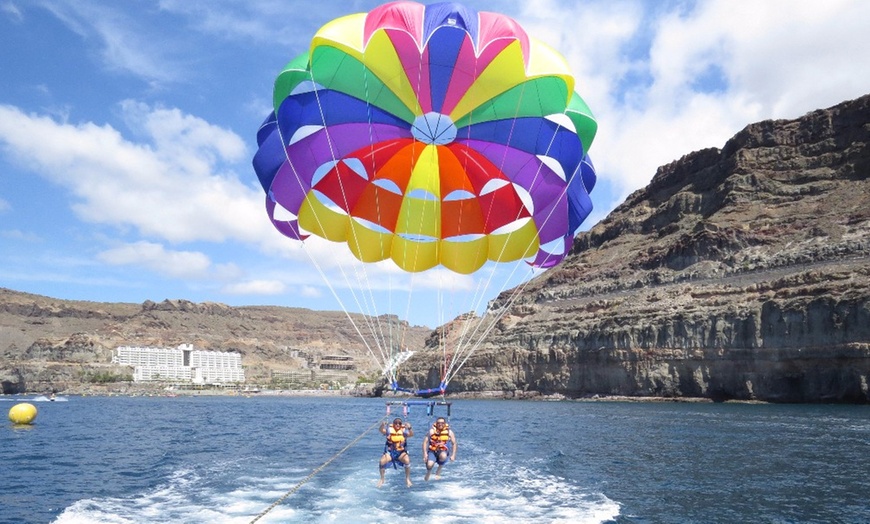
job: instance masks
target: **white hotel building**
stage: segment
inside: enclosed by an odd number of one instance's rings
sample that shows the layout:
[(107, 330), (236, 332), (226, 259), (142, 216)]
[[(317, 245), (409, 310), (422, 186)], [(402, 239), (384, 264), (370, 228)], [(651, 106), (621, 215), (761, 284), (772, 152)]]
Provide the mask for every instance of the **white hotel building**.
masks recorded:
[(135, 382), (154, 381), (189, 382), (196, 384), (240, 383), (245, 381), (244, 371), (241, 365), (241, 354), (232, 352), (221, 352), (194, 350), (192, 344), (183, 344), (175, 348), (121, 346), (116, 349), (112, 362), (118, 365), (132, 366), (134, 370), (133, 377)]

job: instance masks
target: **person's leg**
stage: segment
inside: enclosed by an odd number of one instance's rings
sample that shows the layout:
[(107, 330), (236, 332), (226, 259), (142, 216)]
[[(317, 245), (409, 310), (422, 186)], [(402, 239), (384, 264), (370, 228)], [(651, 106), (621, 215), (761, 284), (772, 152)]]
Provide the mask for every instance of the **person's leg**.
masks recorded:
[(432, 454), (431, 450), (427, 455), (425, 463), (426, 468), (426, 472), (424, 480), (428, 482), (430, 477), (432, 468), (434, 467), (435, 461), (431, 459), (430, 455)]
[(442, 467), (447, 460), (448, 456), (447, 455), (447, 451), (439, 451), (437, 458), (438, 467), (436, 471), (435, 478), (436, 480), (440, 480)]
[(385, 470), (386, 466), (390, 461), (390, 457), (388, 453), (384, 453), (379, 461), (379, 470), (380, 478), (377, 487), (381, 487), (385, 480)]
[(403, 461), (405, 472), (406, 486), (411, 488), (412, 484), (410, 474), (410, 459), (409, 455), (405, 452), (400, 459), (402, 463)]

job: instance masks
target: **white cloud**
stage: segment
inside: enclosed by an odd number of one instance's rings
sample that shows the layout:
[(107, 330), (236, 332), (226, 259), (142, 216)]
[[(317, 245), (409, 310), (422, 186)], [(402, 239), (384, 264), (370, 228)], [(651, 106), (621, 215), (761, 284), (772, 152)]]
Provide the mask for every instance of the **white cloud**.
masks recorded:
[(590, 151), (602, 181), (616, 190), (614, 204), (649, 181), (658, 167), (701, 148), (718, 147), (747, 124), (770, 118), (796, 118), (807, 112), (866, 94), (870, 85), (870, 68), (864, 66), (870, 23), (870, 3), (841, 0), (823, 3), (807, 0), (709, 0), (690, 4), (631, 1), (574, 3), (564, 0), (531, 1), (517, 17), (529, 32), (564, 53), (578, 79), (577, 90), (589, 104), (599, 123), (599, 134)]
[(11, 240), (31, 242), (32, 243), (43, 241), (38, 235), (32, 232), (25, 232), (18, 229), (11, 229), (9, 230), (0, 230), (0, 237), (6, 238)]
[(174, 278), (199, 280), (209, 277), (212, 266), (209, 257), (202, 253), (189, 251), (174, 251), (165, 249), (162, 245), (144, 241), (140, 241), (103, 251), (97, 255), (99, 260), (112, 265), (141, 267), (146, 268), (153, 272)]
[(132, 125), (137, 125), (146, 140), (138, 143), (128, 140), (112, 127), (89, 122), (76, 125), (56, 121), (44, 116), (26, 114), (14, 107), (0, 105), (0, 141), (11, 154), (36, 173), (68, 189), (75, 196), (74, 211), (82, 220), (121, 227), (132, 226), (144, 235), (174, 242), (205, 240), (214, 242), (235, 239), (249, 243), (270, 242), (275, 234), (264, 216), (262, 190), (243, 183), (231, 169), (236, 163), (247, 159), (244, 141), (233, 133), (173, 109), (151, 109), (140, 104), (122, 104)]
[(154, 30), (144, 31), (136, 19), (114, 5), (110, 7), (89, 2), (78, 2), (50, 3), (46, 2), (39, 5), (48, 10), (71, 30), (88, 42), (95, 41), (106, 67), (127, 72), (154, 82), (172, 81), (181, 76), (182, 68), (178, 65), (169, 42), (173, 39), (172, 35), (165, 34), (155, 37)]
[[(207, 35), (217, 35), (222, 39), (231, 39), (304, 49), (318, 27), (333, 19), (350, 13), (368, 11), (381, 2), (354, 2), (358, 4), (370, 4), (364, 6), (354, 5), (350, 2), (319, 2), (316, 9), (312, 9), (312, 3), (308, 0), (252, 0), (240, 2), (234, 0), (214, 1), (202, 3), (185, 0), (161, 0), (160, 5), (161, 10), (186, 17), (190, 26)], [(298, 28), (309, 28), (309, 32), (301, 32)]]
[[(836, 1), (822, 3), (806, 1), (774, 0), (761, 3), (745, 1), (714, 0), (697, 4), (697, 9), (687, 16), (668, 15), (660, 19), (650, 53), (651, 69), (656, 80), (649, 99), (659, 107), (697, 93), (694, 84), (700, 74), (710, 66), (719, 67), (728, 85), (719, 102), (735, 110), (735, 117), (743, 120), (775, 117), (795, 118), (810, 110), (827, 106), (864, 93), (870, 83), (870, 69), (854, 66), (870, 41), (863, 30), (870, 21), (870, 4), (862, 2)], [(745, 105), (734, 105), (741, 100)]]
[(23, 19), (23, 15), (20, 9), (12, 1), (7, 1), (0, 4), (0, 10), (8, 16), (8, 18), (16, 22), (21, 22)]
[(249, 280), (225, 286), (221, 291), (235, 295), (246, 295), (250, 294), (259, 295), (278, 295), (282, 294), (286, 291), (287, 287), (283, 282), (276, 280)]
[(146, 104), (126, 99), (119, 104), (129, 127), (140, 132), (146, 137), (150, 138), (160, 155), (168, 157), (180, 157), (189, 164), (186, 170), (192, 173), (207, 174), (209, 168), (219, 160), (239, 161), (246, 158), (246, 150), (245, 141), (234, 132), (217, 127), (197, 117), (185, 114), (176, 108), (151, 107)]
[(307, 298), (319, 298), (323, 295), (319, 288), (312, 286), (302, 286), (299, 291), (300, 296)]

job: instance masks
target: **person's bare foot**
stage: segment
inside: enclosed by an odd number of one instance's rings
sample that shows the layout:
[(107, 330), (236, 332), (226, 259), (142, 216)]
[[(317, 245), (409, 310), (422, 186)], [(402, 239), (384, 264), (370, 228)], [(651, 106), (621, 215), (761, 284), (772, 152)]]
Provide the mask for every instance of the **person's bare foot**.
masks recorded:
[(382, 477), (378, 482), (376, 487), (379, 488), (383, 485), (384, 481), (384, 480)]
[(424, 478), (425, 481), (429, 481), (431, 473), (431, 470), (427, 470), (427, 471)]
[(410, 479), (406, 479), (406, 486), (410, 488), (412, 485), (412, 483)]

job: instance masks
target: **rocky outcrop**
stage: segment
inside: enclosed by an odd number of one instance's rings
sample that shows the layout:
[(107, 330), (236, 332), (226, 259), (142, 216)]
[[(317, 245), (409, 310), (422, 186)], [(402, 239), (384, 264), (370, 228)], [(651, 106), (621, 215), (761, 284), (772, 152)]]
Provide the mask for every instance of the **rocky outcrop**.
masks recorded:
[[(798, 402), (870, 402), (870, 150), (870, 95), (793, 120), (768, 121), (750, 125), (720, 148), (698, 151), (660, 168), (648, 187), (634, 193), (601, 223), (578, 237), (568, 258), (517, 293), (504, 293), (493, 304), (502, 316), (483, 349), (476, 352), (450, 385), (452, 390), (538, 391), (569, 396), (612, 395), (690, 397)], [(418, 369), (414, 380), (423, 385), (434, 368)]]

